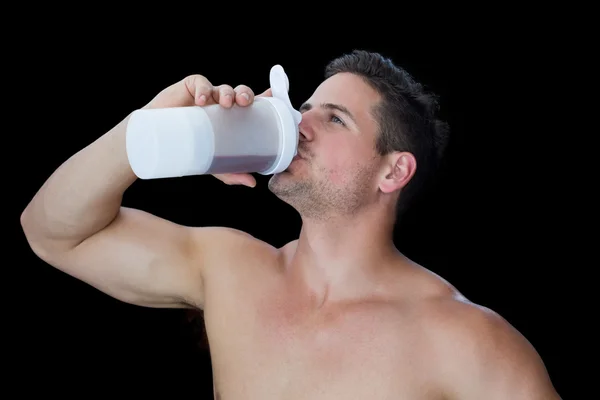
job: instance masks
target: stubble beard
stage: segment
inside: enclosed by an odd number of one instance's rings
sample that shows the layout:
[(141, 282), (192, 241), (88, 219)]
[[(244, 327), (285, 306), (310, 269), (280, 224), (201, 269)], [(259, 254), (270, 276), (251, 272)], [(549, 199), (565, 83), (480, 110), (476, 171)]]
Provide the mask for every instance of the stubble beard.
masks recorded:
[(341, 216), (351, 217), (357, 214), (367, 203), (368, 190), (375, 173), (374, 167), (357, 166), (348, 173), (349, 178), (346, 184), (334, 186), (327, 178), (328, 174), (326, 170), (321, 169), (315, 174), (299, 177), (287, 172), (272, 176), (268, 184), (269, 190), (282, 200), (298, 211), (302, 218), (322, 222)]

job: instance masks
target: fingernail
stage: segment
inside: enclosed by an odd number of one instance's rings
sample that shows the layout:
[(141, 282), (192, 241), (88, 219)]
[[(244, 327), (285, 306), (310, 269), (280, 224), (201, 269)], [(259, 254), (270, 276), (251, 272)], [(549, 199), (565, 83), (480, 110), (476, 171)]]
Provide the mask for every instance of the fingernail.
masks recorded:
[(240, 95), (244, 98), (249, 101), (249, 95), (247, 93), (243, 93)]
[(204, 103), (206, 101), (206, 97), (205, 95), (201, 95), (199, 98), (199, 102), (202, 103)]

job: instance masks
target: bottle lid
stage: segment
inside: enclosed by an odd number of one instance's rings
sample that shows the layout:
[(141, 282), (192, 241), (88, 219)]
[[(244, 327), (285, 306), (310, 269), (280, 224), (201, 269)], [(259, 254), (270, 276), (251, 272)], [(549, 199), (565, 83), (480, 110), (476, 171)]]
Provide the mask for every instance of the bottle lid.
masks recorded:
[(277, 98), (284, 102), (288, 106), (296, 125), (299, 125), (302, 119), (302, 114), (298, 111), (294, 109), (289, 98), (288, 91), (289, 93), (289, 80), (281, 65), (276, 65), (272, 67), (270, 74), (270, 83), (272, 91), (273, 97)]
[(293, 107), (288, 95), (289, 87), (289, 80), (282, 66), (276, 65), (270, 69), (270, 84), (273, 97), (277, 101), (272, 101), (280, 117), (282, 128), (282, 149), (278, 159), (268, 171), (262, 172), (263, 175), (275, 174), (281, 172), (287, 168), (296, 154), (299, 140), (299, 125), (302, 119), (302, 114)]

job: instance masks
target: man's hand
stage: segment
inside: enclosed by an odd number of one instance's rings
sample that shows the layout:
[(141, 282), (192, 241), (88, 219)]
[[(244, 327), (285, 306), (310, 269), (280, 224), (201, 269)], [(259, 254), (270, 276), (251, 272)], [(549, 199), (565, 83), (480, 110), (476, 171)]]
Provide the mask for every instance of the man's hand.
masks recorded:
[[(148, 104), (144, 107), (145, 109), (194, 106), (205, 106), (218, 104), (226, 108), (231, 108), (234, 104), (243, 107), (251, 105), (253, 103), (255, 95), (252, 89), (245, 85), (238, 85), (235, 89), (226, 84), (215, 86), (205, 77), (201, 75), (190, 75), (184, 79), (170, 86), (163, 90)], [(216, 178), (229, 185), (234, 185), (239, 184), (253, 187), (257, 184), (255, 178), (250, 174), (242, 174), (230, 173), (228, 174), (214, 174)], [(268, 97), (272, 96), (271, 89), (268, 89), (257, 97)]]

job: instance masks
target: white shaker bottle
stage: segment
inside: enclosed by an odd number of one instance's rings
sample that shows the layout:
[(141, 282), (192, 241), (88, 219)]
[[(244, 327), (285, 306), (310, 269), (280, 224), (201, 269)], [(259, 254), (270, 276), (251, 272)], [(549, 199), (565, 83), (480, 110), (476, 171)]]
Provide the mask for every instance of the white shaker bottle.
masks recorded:
[(297, 151), (301, 114), (293, 108), (288, 96), (289, 81), (282, 67), (276, 64), (270, 71), (270, 81), (273, 97), (256, 97), (252, 105), (244, 107), (235, 105), (228, 109), (218, 105), (135, 110), (131, 115), (126, 130), (126, 150), (130, 165), (136, 176), (142, 179), (168, 178), (207, 174), (230, 173), (259, 173), (265, 175), (279, 173), (288, 167)]

